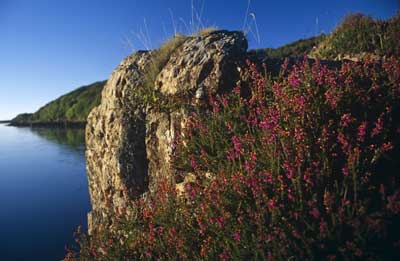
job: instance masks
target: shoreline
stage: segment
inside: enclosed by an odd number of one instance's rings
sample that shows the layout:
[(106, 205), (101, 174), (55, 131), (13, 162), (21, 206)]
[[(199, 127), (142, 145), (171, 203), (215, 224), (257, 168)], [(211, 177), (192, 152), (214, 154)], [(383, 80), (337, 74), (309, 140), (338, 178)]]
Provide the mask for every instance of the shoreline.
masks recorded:
[(28, 127), (35, 128), (33, 127), (46, 128), (85, 128), (86, 126), (86, 122), (17, 122), (9, 121), (7, 122), (7, 126), (16, 127)]

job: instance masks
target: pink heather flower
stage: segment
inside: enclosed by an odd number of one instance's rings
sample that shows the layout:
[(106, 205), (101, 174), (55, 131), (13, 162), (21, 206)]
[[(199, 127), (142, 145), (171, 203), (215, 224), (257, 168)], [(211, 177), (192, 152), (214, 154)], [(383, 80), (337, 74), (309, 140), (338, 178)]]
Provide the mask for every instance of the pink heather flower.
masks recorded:
[(241, 89), (241, 87), (239, 83), (233, 90), (233, 93), (237, 95), (240, 95)]
[(292, 190), (290, 189), (288, 189), (288, 194), (287, 195), (289, 200), (294, 200), (294, 195), (293, 197)]
[(281, 98), (283, 95), (282, 86), (280, 84), (276, 83), (272, 86), (272, 89), (274, 93), (274, 94), (277, 98)]
[(349, 174), (349, 169), (347, 167), (343, 167), (342, 170), (342, 172), (344, 176), (348, 176)]
[(250, 153), (250, 160), (255, 161), (257, 160), (257, 153), (253, 151), (253, 152)]
[(294, 100), (295, 108), (296, 106), (295, 112), (301, 115), (304, 113), (305, 109), (306, 99), (302, 96), (298, 96), (300, 97), (296, 97)]
[(270, 108), (268, 114), (259, 124), (260, 127), (268, 130), (272, 130), (276, 128), (278, 126), (280, 118), (280, 113), (278, 109), (276, 108)]
[(336, 260), (336, 256), (334, 255), (329, 255), (328, 257), (327, 255), (327, 259), (328, 261), (332, 261)]
[(262, 121), (259, 123), (259, 127), (266, 129), (272, 129), (273, 125), (271, 124), (267, 121)]
[(349, 113), (345, 114), (343, 114), (341, 118), (340, 125), (342, 127), (348, 127), (349, 125), (352, 121), (351, 114)]
[(393, 144), (390, 142), (386, 142), (388, 143), (384, 143), (381, 148), (382, 152), (386, 152), (393, 149)]
[(300, 84), (300, 82), (297, 76), (292, 74), (292, 76), (291, 74), (288, 78), (290, 84), (294, 87), (298, 87)]
[(186, 183), (185, 186), (186, 193), (187, 193), (191, 201), (192, 199), (192, 201), (196, 198), (196, 194), (197, 194), (195, 190), (196, 189), (193, 189), (190, 183)]
[(310, 212), (311, 215), (316, 219), (318, 219), (320, 215), (320, 213), (317, 208), (313, 208)]
[(220, 257), (220, 260), (227, 261), (231, 260), (230, 259), (230, 255), (229, 255), (227, 250), (225, 248), (222, 253), (221, 253), (219, 257)]
[(192, 169), (193, 167), (193, 170), (197, 171), (199, 168), (195, 160), (193, 154), (190, 158)]
[(248, 172), (253, 171), (256, 166), (256, 155), (253, 151), (250, 155), (249, 161), (247, 158), (245, 161), (245, 170)]
[(271, 210), (272, 209), (276, 208), (276, 204), (275, 200), (272, 199), (268, 201), (268, 206)]
[(226, 107), (228, 106), (228, 100), (224, 95), (221, 99), (221, 102), (225, 108)]
[(327, 224), (323, 219), (320, 223), (319, 228), (321, 236), (325, 236), (328, 230), (328, 228)]
[(303, 131), (301, 130), (303, 129), (295, 128), (294, 132), (295, 132), (294, 134), (296, 141), (300, 143), (301, 142), (304, 140), (304, 136), (305, 136)]
[(338, 135), (337, 139), (338, 141), (342, 146), (342, 149), (345, 153), (348, 150), (350, 145), (345, 136), (341, 131)]
[(316, 81), (318, 85), (322, 85), (324, 83), (324, 79), (325, 79), (328, 72), (327, 68), (326, 67), (322, 67), (319, 71), (317, 76)]
[(400, 212), (400, 202), (399, 197), (400, 191), (398, 190), (392, 195), (387, 197), (388, 204), (386, 205), (387, 209), (391, 211), (391, 212), (395, 214), (399, 214)]
[(263, 181), (268, 184), (272, 184), (273, 183), (273, 179), (272, 174), (268, 171), (264, 172), (259, 172), (259, 174), (262, 178), (263, 176)]
[(240, 232), (235, 232), (233, 236), (234, 240), (238, 242), (240, 242), (241, 238)]
[(362, 256), (363, 253), (361, 249), (357, 248), (355, 252), (355, 256), (359, 256), (358, 257)]
[(325, 207), (326, 212), (329, 214), (331, 211), (332, 202), (332, 198), (331, 193), (330, 193), (326, 191), (324, 194), (323, 202)]
[(362, 122), (358, 128), (357, 139), (359, 142), (363, 142), (366, 134), (367, 122), (363, 121), (365, 122)]
[(251, 179), (248, 183), (248, 187), (252, 188), (256, 187), (257, 183), (256, 179), (255, 178), (251, 178)]
[(235, 156), (238, 157), (243, 153), (242, 145), (242, 141), (237, 136), (233, 136), (231, 139), (232, 142), (234, 147)]
[(382, 195), (383, 197), (385, 194), (385, 188), (383, 184), (381, 184), (379, 190), (379, 191)]
[(230, 123), (228, 122), (225, 124), (228, 130), (230, 131), (234, 130), (233, 129)]
[(292, 230), (294, 231), (292, 233), (295, 238), (300, 239), (301, 237), (300, 233), (296, 230)]
[(380, 134), (383, 129), (383, 122), (382, 118), (378, 118), (377, 122), (375, 123), (375, 127), (372, 131), (371, 137), (373, 137), (379, 134)]
[(335, 109), (337, 105), (339, 99), (338, 95), (334, 93), (330, 90), (329, 90), (325, 92), (325, 96), (326, 100), (330, 105), (332, 109)]
[(230, 161), (234, 161), (235, 157), (235, 153), (234, 153), (233, 149), (229, 149), (231, 150), (228, 150), (227, 155), (227, 159)]
[(288, 161), (285, 161), (283, 164), (286, 171), (286, 176), (290, 179), (292, 179), (294, 175), (295, 170), (294, 169), (290, 164)]
[(221, 228), (224, 226), (224, 219), (221, 215), (221, 217), (217, 218), (216, 222), (217, 222), (218, 227)]

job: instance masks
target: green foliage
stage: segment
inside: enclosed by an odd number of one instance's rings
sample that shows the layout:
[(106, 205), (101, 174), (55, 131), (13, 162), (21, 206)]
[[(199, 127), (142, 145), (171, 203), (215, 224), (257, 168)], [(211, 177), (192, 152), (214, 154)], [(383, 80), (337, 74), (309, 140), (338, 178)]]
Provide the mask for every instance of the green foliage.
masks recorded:
[(160, 94), (154, 85), (157, 77), (160, 72), (169, 60), (174, 51), (182, 45), (187, 38), (188, 37), (178, 34), (173, 37), (160, 46), (159, 49), (152, 51), (150, 63), (147, 66), (145, 70), (144, 81), (144, 85), (138, 90), (139, 92), (138, 94), (145, 104), (156, 104), (159, 102)]
[(86, 122), (87, 116), (94, 107), (100, 104), (101, 98), (101, 92), (105, 84), (105, 80), (100, 82), (97, 82), (90, 85), (81, 87), (49, 103), (41, 108), (36, 112), (32, 114), (22, 114), (13, 119), (12, 122), (19, 123), (42, 123), (65, 122)]
[(17, 115), (13, 120), (12, 118), (12, 122), (27, 122), (31, 121), (33, 114), (31, 113), (25, 113)]
[(372, 17), (357, 13), (345, 17), (343, 21), (321, 44), (315, 54), (316, 54), (323, 58), (329, 59), (347, 55), (353, 56), (365, 53), (380, 55), (395, 56), (400, 56), (400, 47), (398, 43), (400, 36), (400, 13), (387, 21), (375, 20)]
[(272, 48), (260, 49), (256, 50), (257, 53), (261, 53), (265, 54), (266, 58), (277, 58), (298, 57), (302, 57), (307, 54), (308, 54), (323, 41), (326, 37), (326, 35), (322, 34), (318, 36), (305, 39), (301, 39), (297, 41), (287, 44), (278, 48)]

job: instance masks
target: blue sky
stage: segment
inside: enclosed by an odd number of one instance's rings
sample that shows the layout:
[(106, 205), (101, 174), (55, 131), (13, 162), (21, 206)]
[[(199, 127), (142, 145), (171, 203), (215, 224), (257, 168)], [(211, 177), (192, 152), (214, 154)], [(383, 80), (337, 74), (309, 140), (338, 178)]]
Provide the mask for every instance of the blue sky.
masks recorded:
[[(145, 48), (137, 36), (141, 31), (147, 36), (150, 48), (156, 47), (167, 37), (173, 33), (174, 27), (185, 33), (191, 25), (192, 1), (195, 12), (195, 24), (234, 30), (243, 29), (248, 0), (132, 0), (0, 0), (0, 119), (9, 119), (21, 112), (32, 112), (53, 99), (80, 86), (100, 80), (106, 79), (121, 60), (135, 49)], [(329, 32), (340, 22), (342, 17), (351, 12), (362, 12), (377, 18), (387, 18), (393, 16), (399, 8), (399, 2), (395, 0), (385, 0), (285, 1), (252, 0), (248, 11), (255, 14), (258, 31), (253, 22), (252, 30), (255, 34), (249, 33), (250, 48), (265, 47), (276, 47), (294, 40), (312, 36), (321, 32)], [(247, 22), (252, 23), (250, 15)]]

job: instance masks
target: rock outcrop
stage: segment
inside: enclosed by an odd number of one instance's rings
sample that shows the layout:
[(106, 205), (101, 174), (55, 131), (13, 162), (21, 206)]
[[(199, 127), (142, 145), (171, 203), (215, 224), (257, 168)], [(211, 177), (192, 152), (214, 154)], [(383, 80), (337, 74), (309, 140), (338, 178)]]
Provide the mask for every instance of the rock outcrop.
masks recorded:
[(86, 130), (86, 152), (87, 170), (92, 209), (88, 217), (89, 231), (98, 227), (111, 225), (113, 216), (119, 212), (125, 210), (129, 211), (131, 199), (138, 196), (144, 192), (147, 185), (147, 160), (144, 140), (145, 136), (144, 122), (145, 118), (145, 109), (144, 105), (133, 103), (132, 99), (135, 86), (142, 83), (144, 67), (150, 62), (150, 52), (137, 52), (126, 58), (112, 74), (103, 91), (101, 104), (89, 114)]
[[(179, 130), (184, 127), (188, 112), (185, 106), (179, 104), (168, 110), (161, 110), (156, 106), (142, 102), (137, 97), (137, 90), (144, 84), (147, 65), (152, 62), (152, 56), (155, 52), (145, 52), (141, 51), (133, 54), (125, 59), (112, 74), (103, 91), (101, 104), (90, 113), (86, 130), (87, 149), (86, 153), (90, 195), (93, 209), (89, 215), (89, 233), (102, 227), (112, 227), (114, 217), (120, 213), (133, 213), (135, 209), (133, 204), (134, 200), (153, 188), (161, 177), (165, 177), (174, 182), (174, 170), (171, 164), (171, 158), (174, 152), (173, 143)], [(237, 64), (243, 62), (246, 56), (247, 42), (243, 34), (239, 32), (216, 31), (189, 37), (170, 55), (169, 60), (159, 73), (153, 87), (162, 94), (163, 99), (174, 101), (184, 95), (195, 104), (207, 93), (211, 94), (226, 91), (234, 85), (238, 75)]]

